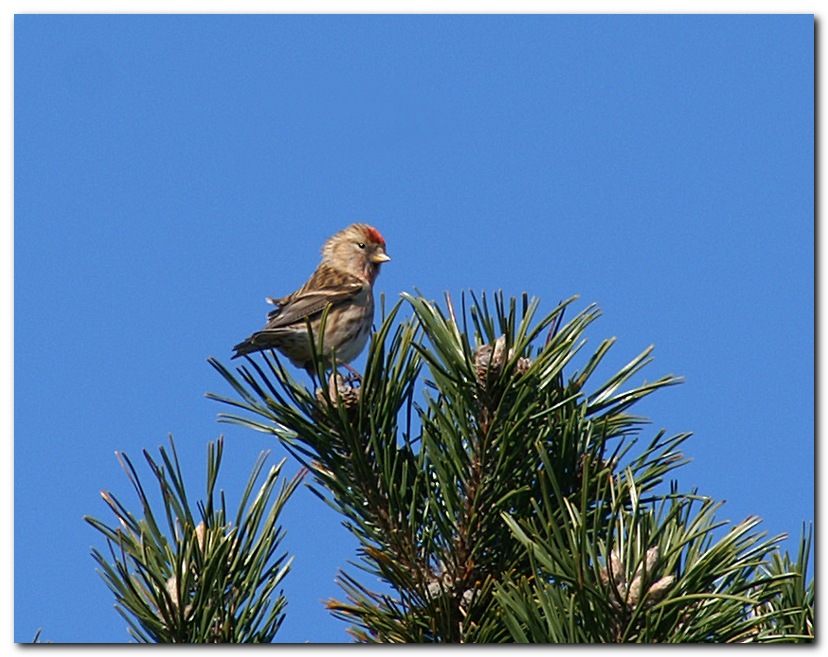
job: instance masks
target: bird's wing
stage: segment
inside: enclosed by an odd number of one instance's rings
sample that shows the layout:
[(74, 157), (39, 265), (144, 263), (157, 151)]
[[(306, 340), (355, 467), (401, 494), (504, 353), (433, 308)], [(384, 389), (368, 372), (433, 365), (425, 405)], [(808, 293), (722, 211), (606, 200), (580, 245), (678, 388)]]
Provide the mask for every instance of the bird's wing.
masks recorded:
[(311, 317), (322, 312), (328, 303), (334, 305), (353, 299), (363, 289), (363, 285), (360, 281), (344, 284), (339, 284), (333, 287), (304, 292), (300, 291), (295, 294), (281, 300), (280, 306), (268, 313), (268, 321), (264, 330), (277, 329)]

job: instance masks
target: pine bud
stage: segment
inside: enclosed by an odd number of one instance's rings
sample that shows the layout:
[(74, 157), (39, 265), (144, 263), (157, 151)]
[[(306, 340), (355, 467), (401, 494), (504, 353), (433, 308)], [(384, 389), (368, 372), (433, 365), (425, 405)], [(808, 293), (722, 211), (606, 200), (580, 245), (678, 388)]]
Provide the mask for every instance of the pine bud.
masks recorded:
[(524, 357), (520, 357), (516, 364), (516, 371), (518, 375), (522, 375), (526, 373), (532, 364), (532, 360), (528, 358)]
[(609, 601), (612, 607), (617, 610), (621, 609), (623, 600), (625, 601), (627, 592), (626, 583), (626, 578), (624, 570), (624, 564), (617, 551), (613, 549), (610, 554), (607, 564), (600, 572), (601, 581), (605, 585), (612, 583), (609, 593)]
[(625, 582), (624, 565), (616, 549), (613, 549), (608, 560), (608, 565), (601, 572), (601, 579), (605, 584), (612, 581), (617, 587)]
[(166, 590), (171, 599), (173, 605), (176, 610), (179, 606), (179, 598), (177, 584), (177, 579), (176, 575), (173, 575), (167, 579), (166, 584)]
[(454, 584), (453, 580), (449, 574), (441, 570), (437, 574), (431, 577), (427, 587), (427, 595), (429, 599), (433, 599), (449, 592), (453, 589)]
[(672, 586), (675, 580), (675, 576), (669, 575), (660, 579), (652, 585), (648, 591), (648, 594), (645, 606), (649, 608), (664, 598), (666, 594)]
[(637, 604), (640, 599), (644, 576), (651, 576), (659, 557), (659, 550), (657, 545), (647, 550), (644, 562), (640, 563), (634, 575), (629, 591), (629, 604), (633, 606)]
[(203, 521), (195, 528), (195, 533), (198, 545), (200, 550), (204, 553), (204, 543), (206, 527)]

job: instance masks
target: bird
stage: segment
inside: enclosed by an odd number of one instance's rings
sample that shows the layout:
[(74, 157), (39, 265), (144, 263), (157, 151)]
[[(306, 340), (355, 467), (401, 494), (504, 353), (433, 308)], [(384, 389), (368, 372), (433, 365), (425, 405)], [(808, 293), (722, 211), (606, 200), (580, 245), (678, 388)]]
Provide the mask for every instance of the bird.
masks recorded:
[(266, 297), (266, 301), (277, 307), (268, 313), (265, 327), (233, 347), (233, 359), (261, 350), (275, 349), (288, 358), (293, 365), (305, 369), (312, 378), (314, 367), (311, 345), (308, 336), (308, 321), (317, 349), (320, 343), (320, 327), (323, 315), (327, 311), (324, 334), (322, 338), (322, 354), (329, 363), (332, 357), (346, 366), (362, 352), (372, 329), (374, 310), (373, 288), (382, 264), (391, 260), (386, 251), (386, 241), (377, 229), (365, 223), (354, 223), (330, 237), (321, 248), (322, 260), (308, 280), (295, 292), (280, 298)]

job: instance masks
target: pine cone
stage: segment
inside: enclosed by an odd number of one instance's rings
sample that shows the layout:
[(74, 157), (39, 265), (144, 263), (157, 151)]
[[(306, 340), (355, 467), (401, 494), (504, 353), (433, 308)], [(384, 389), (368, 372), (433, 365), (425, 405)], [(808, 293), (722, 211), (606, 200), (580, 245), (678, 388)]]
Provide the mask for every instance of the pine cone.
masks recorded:
[[(485, 344), (476, 349), (474, 356), (475, 373), (480, 384), (484, 386), (488, 380), (496, 378), (502, 371), (505, 363), (513, 358), (515, 354), (514, 348), (506, 349), (506, 335), (501, 335), (493, 345)], [(520, 357), (515, 365), (515, 370), (518, 375), (524, 374), (532, 364), (532, 360), (525, 357)]]
[(503, 366), (505, 346), (505, 336), (501, 336), (495, 341), (494, 346), (486, 344), (481, 346), (476, 350), (474, 361), (477, 378), (481, 385), (485, 385), (488, 379), (493, 379), (497, 377), (502, 370)]
[[(347, 409), (357, 408), (361, 395), (361, 388), (353, 385), (353, 383), (338, 373), (332, 373), (329, 378), (328, 393), (332, 408), (338, 408), (340, 403)], [(324, 405), (327, 401), (325, 394), (322, 389), (317, 389), (315, 395), (318, 401)]]

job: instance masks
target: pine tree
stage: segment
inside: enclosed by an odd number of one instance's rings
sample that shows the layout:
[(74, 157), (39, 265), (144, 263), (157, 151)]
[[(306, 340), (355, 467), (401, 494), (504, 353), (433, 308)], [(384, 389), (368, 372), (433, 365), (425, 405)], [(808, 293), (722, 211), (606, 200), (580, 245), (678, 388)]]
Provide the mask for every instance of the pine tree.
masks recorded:
[(648, 643), (814, 641), (814, 582), (807, 579), (811, 532), (804, 527), (796, 560), (780, 552), (781, 536), (766, 538), (755, 516), (733, 526), (715, 519), (721, 505), (694, 490), (683, 492), (672, 475), (687, 461), (680, 449), (690, 436), (659, 431), (645, 439), (648, 421), (630, 411), (642, 398), (681, 381), (673, 376), (631, 385), (651, 359), (649, 348), (604, 382), (593, 382), (614, 340), (604, 340), (590, 356), (582, 355), (586, 330), (600, 313), (594, 305), (563, 321), (572, 298), (536, 321), (537, 299), (471, 296), (468, 309), (464, 295), (458, 312), (448, 295), (442, 308), (420, 296), (405, 295), (384, 317), (371, 343), (363, 375), (342, 375), (317, 356), (312, 391), (270, 352), (251, 356), (234, 372), (210, 358), (237, 396), (207, 395), (239, 410), (219, 417), (275, 436), (305, 471), (289, 481), (280, 478), (284, 460), (269, 471), (255, 496), (267, 454), (257, 460), (236, 514), (231, 520), (223, 494), (215, 494), (224, 441), (208, 444), (206, 498), (191, 508), (174, 444), (157, 460), (143, 453), (161, 493), (164, 525), (128, 456), (118, 456), (137, 494), (143, 514), (135, 515), (109, 492), (102, 495), (117, 521), (114, 526), (87, 516), (87, 521), (107, 539), (109, 555), (93, 549), (93, 556), (134, 639), (143, 642), (267, 642), (274, 641), (288, 604), (279, 588), (291, 561), (277, 550), (284, 531), (277, 525), (280, 512), (306, 473), (317, 496), (338, 511), (360, 545), (354, 569), (339, 571), (344, 598), (327, 601), (331, 613), (351, 624), (349, 631), (360, 642), (643, 642)]
[[(806, 574), (811, 532), (804, 531), (796, 561), (780, 554), (781, 536), (766, 538), (755, 516), (729, 527), (714, 516), (721, 505), (694, 490), (683, 492), (672, 475), (687, 460), (680, 450), (690, 434), (667, 435), (663, 430), (644, 440), (647, 420), (630, 412), (636, 402), (681, 380), (671, 375), (636, 385), (630, 383), (651, 360), (649, 348), (604, 382), (593, 382), (613, 340), (606, 340), (584, 359), (585, 331), (600, 313), (594, 305), (563, 321), (573, 297), (536, 321), (539, 300), (471, 295), (457, 309), (448, 295), (443, 307), (418, 295), (405, 295), (384, 317), (372, 341), (362, 377), (327, 372), (330, 364), (317, 357), (314, 391), (295, 378), (274, 353), (253, 355), (233, 373), (214, 358), (209, 360), (234, 389), (236, 397), (207, 395), (241, 410), (221, 415), (221, 419), (271, 434), (309, 471), (316, 495), (339, 512), (360, 545), (356, 568), (339, 572), (344, 598), (326, 603), (334, 615), (351, 623), (350, 633), (361, 642), (744, 642), (813, 640), (814, 589)], [(413, 315), (400, 319), (403, 306)]]

